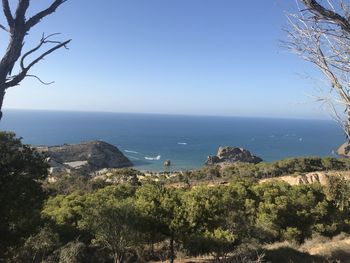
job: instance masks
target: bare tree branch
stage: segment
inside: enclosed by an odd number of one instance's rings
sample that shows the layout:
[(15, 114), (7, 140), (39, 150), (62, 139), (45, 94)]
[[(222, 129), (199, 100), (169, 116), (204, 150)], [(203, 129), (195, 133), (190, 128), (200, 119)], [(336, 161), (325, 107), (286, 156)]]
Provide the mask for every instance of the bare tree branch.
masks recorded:
[[(349, 5), (340, 0), (328, 0), (326, 1), (330, 9), (328, 9), (315, 0), (296, 0), (305, 6), (299, 9), (299, 13), (286, 15), (290, 26), (286, 29), (288, 40), (282, 43), (288, 49), (305, 60), (310, 62), (320, 69), (323, 74), (329, 82), (329, 96), (325, 97), (318, 97), (321, 102), (330, 110), (332, 116), (340, 125), (343, 129), (348, 140), (350, 140), (350, 40)], [(339, 112), (340, 107), (344, 109), (345, 113)]]
[(21, 59), (20, 64), (22, 71), (25, 67), (24, 66), (24, 60), (31, 54), (35, 52), (41, 48), (44, 44), (49, 43), (54, 43), (59, 44), (63, 42), (57, 41), (49, 41), (48, 39), (53, 36), (58, 35), (59, 35), (59, 33), (55, 33), (50, 35), (46, 37), (45, 36), (44, 34), (43, 34), (39, 44), (36, 47), (29, 51), (24, 54)]
[(16, 23), (20, 23), (22, 24), (25, 20), (25, 14), (29, 6), (29, 0), (19, 0), (19, 1), (15, 14), (15, 19)]
[(28, 76), (28, 74), (24, 77), (31, 77), (35, 78), (41, 83), (44, 85), (50, 85), (54, 83), (54, 81), (49, 82), (45, 82), (41, 80), (38, 76), (29, 74)]
[(14, 19), (11, 12), (8, 0), (2, 0), (3, 10), (5, 16), (7, 21), (10, 28), (14, 26)]
[(72, 40), (68, 40), (66, 41), (61, 43), (57, 45), (45, 52), (36, 59), (29, 64), (26, 68), (26, 69), (30, 70), (29, 69), (45, 57), (55, 51), (63, 47), (67, 49), (68, 49), (67, 46), (71, 41)]
[(342, 27), (342, 29), (348, 31), (346, 32), (350, 33), (350, 24), (348, 20), (342, 16), (335, 12), (326, 8), (318, 3), (316, 0), (301, 0), (302, 3), (307, 7), (309, 11), (319, 16), (332, 22), (337, 24)]
[(10, 32), (10, 30), (6, 28), (6, 27), (1, 24), (0, 23), (0, 28), (7, 32)]
[(68, 0), (55, 0), (48, 8), (38, 13), (32, 17), (26, 22), (26, 26), (27, 30), (29, 30), (38, 23), (40, 22), (40, 20), (49, 15), (55, 12), (58, 7), (62, 4)]
[[(66, 40), (68, 41), (61, 42), (55, 46), (48, 50), (32, 61), (29, 65), (25, 67), (23, 63), (23, 59), (22, 57), (21, 68), (22, 68), (21, 72), (14, 76), (10, 78), (10, 80), (6, 82), (5, 87), (6, 85), (6, 89), (10, 87), (16, 86), (29, 74), (27, 74), (30, 69), (36, 64), (43, 59), (48, 55), (61, 48), (65, 48), (68, 49), (67, 46), (71, 41), (72, 40)], [(28, 52), (24, 55), (25, 57), (32, 53), (40, 48), (37, 47), (32, 50)], [(44, 42), (46, 41), (40, 41), (42, 42), (38, 45), (40, 46), (46, 43)]]
[[(72, 40), (62, 41), (58, 41), (50, 40), (50, 38), (57, 34), (50, 35), (46, 37), (43, 35), (38, 45), (21, 56), (25, 38), (32, 27), (39, 23), (43, 18), (55, 12), (58, 7), (68, 0), (51, 0), (53, 1), (49, 7), (31, 17), (27, 21), (26, 16), (30, 4), (30, 0), (17, 0), (15, 15), (12, 14), (8, 0), (2, 0), (3, 12), (8, 24), (9, 28), (7, 28), (0, 24), (0, 28), (10, 33), (9, 36), (9, 41), (4, 55), (0, 60), (0, 119), (1, 121), (2, 114), (1, 110), (6, 90), (11, 87), (19, 85), (22, 80), (27, 77), (34, 77), (44, 84), (50, 84), (45, 82), (44, 82), (37, 76), (28, 74), (29, 70), (40, 61), (53, 52), (61, 48), (67, 48), (67, 44)], [(46, 44), (54, 44), (54, 46), (33, 60), (27, 66), (23, 63), (28, 59), (28, 57), (41, 49)], [(17, 75), (12, 75), (12, 71), (18, 61), (19, 61), (20, 71)]]

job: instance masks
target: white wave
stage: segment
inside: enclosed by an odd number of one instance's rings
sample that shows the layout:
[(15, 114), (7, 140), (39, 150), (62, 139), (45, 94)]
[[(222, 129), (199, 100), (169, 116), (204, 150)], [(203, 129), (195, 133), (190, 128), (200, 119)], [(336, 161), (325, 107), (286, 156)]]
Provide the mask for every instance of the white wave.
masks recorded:
[(155, 157), (143, 157), (147, 160), (160, 160), (161, 156), (159, 155)]
[(187, 145), (189, 143), (183, 142), (179, 142), (176, 144), (181, 145)]
[(129, 153), (140, 154), (138, 152), (130, 150), (124, 150), (125, 152)]
[(299, 141), (303, 141), (303, 138), (299, 138)]
[(129, 156), (127, 157), (135, 160), (141, 160), (139, 158), (131, 156)]

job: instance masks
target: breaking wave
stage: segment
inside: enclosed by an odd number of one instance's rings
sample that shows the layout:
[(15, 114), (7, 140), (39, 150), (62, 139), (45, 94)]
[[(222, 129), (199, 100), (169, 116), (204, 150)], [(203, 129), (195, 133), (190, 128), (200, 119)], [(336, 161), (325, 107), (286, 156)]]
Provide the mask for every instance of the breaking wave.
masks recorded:
[(187, 145), (189, 143), (183, 142), (179, 142), (176, 144), (181, 145)]
[(161, 156), (159, 155), (155, 157), (143, 157), (147, 160), (160, 160)]

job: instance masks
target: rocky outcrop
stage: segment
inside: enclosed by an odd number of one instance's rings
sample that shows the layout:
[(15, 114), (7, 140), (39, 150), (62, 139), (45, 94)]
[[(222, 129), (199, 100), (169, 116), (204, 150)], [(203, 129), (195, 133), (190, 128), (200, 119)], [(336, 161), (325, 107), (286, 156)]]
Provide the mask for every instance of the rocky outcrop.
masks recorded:
[(117, 147), (102, 141), (91, 141), (78, 144), (66, 144), (61, 146), (39, 147), (35, 149), (48, 157), (52, 173), (76, 171), (81, 171), (89, 173), (97, 171), (106, 168), (119, 168), (132, 166), (132, 164), (128, 158), (124, 156), (122, 152)]
[(258, 163), (262, 161), (262, 159), (256, 156), (251, 154), (248, 150), (242, 148), (225, 146), (226, 147), (220, 147), (216, 156), (208, 156), (208, 158), (206, 162), (207, 165), (224, 164), (228, 164), (237, 162)]
[(165, 168), (166, 167), (170, 167), (171, 165), (171, 161), (170, 160), (166, 160), (164, 163)]
[(350, 157), (350, 144), (347, 142), (343, 144), (337, 149), (337, 154), (343, 157)]

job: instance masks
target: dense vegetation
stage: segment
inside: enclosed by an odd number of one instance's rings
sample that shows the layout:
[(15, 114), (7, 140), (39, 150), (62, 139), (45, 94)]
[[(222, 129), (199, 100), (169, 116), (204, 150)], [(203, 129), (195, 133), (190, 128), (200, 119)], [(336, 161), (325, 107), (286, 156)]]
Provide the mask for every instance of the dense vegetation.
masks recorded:
[(350, 183), (341, 177), (331, 177), (327, 186), (317, 184), (293, 186), (277, 181), (262, 183), (250, 179), (289, 173), (323, 170), (347, 169), (347, 160), (310, 158), (287, 160), (269, 164), (248, 165), (240, 164), (227, 168), (220, 172), (214, 167), (188, 174), (193, 179), (195, 174), (209, 176), (232, 178), (229, 185), (185, 187), (181, 188), (170, 187), (163, 182), (145, 181), (141, 183), (134, 177), (135, 173), (131, 170), (120, 170), (118, 176), (130, 175), (133, 180), (127, 180), (112, 184), (87, 179), (78, 175), (63, 177), (54, 184), (43, 183), (46, 175), (46, 165), (44, 160), (28, 147), (23, 145), (11, 134), (2, 133), (0, 137), (1, 172), (0, 176), (1, 232), (1, 260), (8, 262), (146, 262), (152, 260), (174, 260), (179, 254), (192, 256), (209, 255), (217, 261), (243, 253), (248, 257), (262, 249), (262, 244), (288, 240), (301, 243), (316, 234), (331, 237), (343, 232), (350, 233)]
[(350, 159), (346, 158), (341, 158), (327, 157), (323, 158), (317, 157), (301, 157), (299, 158), (291, 158), (268, 163), (269, 162), (262, 162), (257, 164), (247, 163), (237, 163), (233, 165), (227, 166), (223, 169), (218, 166), (209, 166), (196, 170), (187, 172), (179, 179), (184, 180), (202, 180), (220, 178), (230, 179), (238, 177), (245, 177), (253, 180), (276, 177), (284, 175), (296, 175), (316, 171), (327, 171), (350, 170)]
[(43, 158), (37, 154), (29, 147), (22, 144), (19, 139), (16, 139), (14, 134), (10, 133), (0, 133), (0, 225), (0, 234), (1, 238), (0, 247), (0, 254), (4, 254), (7, 247), (17, 244), (18, 240), (29, 235), (34, 232), (39, 224), (40, 218), (40, 212), (42, 204), (45, 199), (44, 191), (42, 190), (41, 183), (47, 176), (47, 166)]

